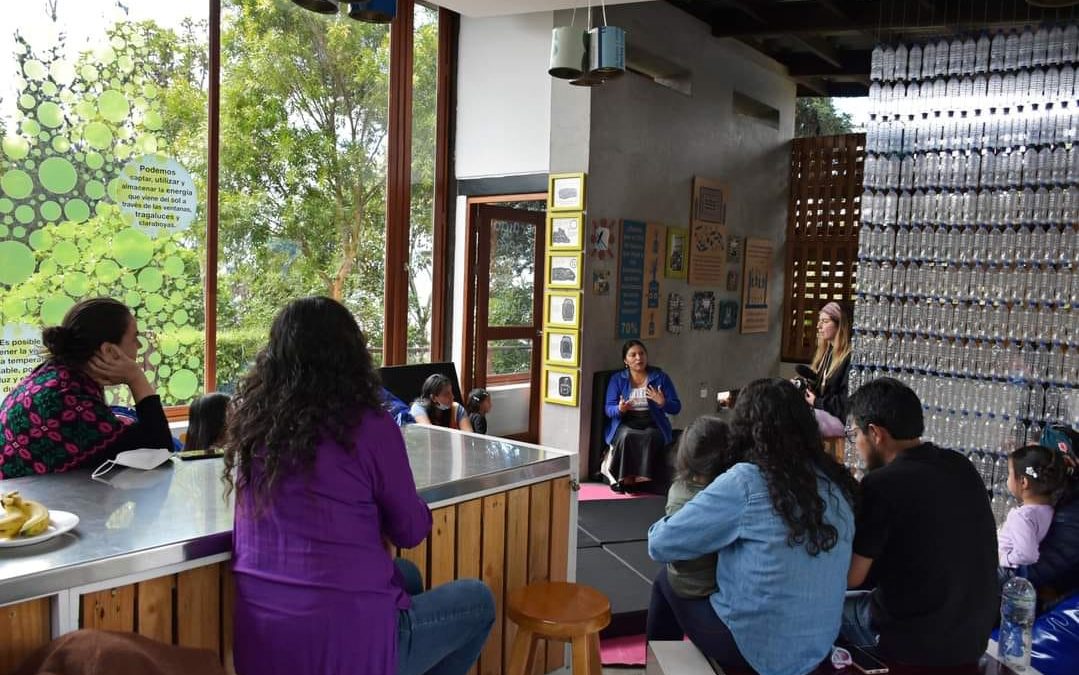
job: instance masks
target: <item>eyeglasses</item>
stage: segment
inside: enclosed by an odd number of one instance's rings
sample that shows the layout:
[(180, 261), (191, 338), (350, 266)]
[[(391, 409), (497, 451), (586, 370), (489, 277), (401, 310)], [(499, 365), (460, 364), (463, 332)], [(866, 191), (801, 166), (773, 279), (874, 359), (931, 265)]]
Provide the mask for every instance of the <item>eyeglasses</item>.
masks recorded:
[(854, 443), (857, 436), (857, 427), (846, 426), (844, 432), (847, 442)]

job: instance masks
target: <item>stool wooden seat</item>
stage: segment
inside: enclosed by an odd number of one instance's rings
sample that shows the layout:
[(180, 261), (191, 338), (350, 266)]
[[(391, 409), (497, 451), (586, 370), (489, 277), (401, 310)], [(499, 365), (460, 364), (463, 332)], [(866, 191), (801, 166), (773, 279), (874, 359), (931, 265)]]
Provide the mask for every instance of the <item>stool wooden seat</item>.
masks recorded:
[(599, 632), (611, 622), (610, 602), (602, 593), (588, 586), (564, 582), (539, 582), (511, 592), (507, 601), (507, 615), (519, 628), (514, 642), (507, 675), (527, 675), (533, 672), (533, 664), (539, 640), (572, 642), (573, 675), (601, 675), (599, 644)]

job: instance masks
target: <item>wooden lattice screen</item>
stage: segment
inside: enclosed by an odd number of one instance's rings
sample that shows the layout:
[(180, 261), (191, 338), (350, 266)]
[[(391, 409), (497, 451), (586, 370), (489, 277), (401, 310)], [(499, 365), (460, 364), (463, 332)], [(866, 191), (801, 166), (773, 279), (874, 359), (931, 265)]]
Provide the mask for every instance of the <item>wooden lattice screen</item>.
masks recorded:
[(865, 151), (865, 133), (794, 139), (792, 147), (786, 254), (785, 294), (783, 321), (782, 360), (804, 362), (811, 358), (815, 347), (817, 313), (826, 302), (836, 300), (849, 307), (853, 305), (860, 219), (860, 198), (863, 188), (863, 166)]

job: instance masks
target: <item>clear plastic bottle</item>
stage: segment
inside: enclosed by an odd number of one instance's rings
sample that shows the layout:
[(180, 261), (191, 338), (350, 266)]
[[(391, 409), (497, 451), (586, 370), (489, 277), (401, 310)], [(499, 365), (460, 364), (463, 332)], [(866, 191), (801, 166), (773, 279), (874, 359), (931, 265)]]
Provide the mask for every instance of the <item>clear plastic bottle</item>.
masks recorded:
[(1047, 49), (1045, 61), (1048, 64), (1057, 64), (1061, 62), (1061, 57), (1063, 49), (1064, 35), (1064, 30), (1059, 24), (1053, 26), (1049, 31)]
[(894, 53), (894, 79), (898, 81), (906, 81), (908, 78), (908, 68), (909, 50), (905, 43), (901, 43), (896, 46)]
[(990, 46), (988, 68), (989, 72), (999, 72), (1005, 68), (1006, 35), (999, 31), (990, 39)]
[(936, 61), (935, 70), (937, 76), (949, 75), (949, 61), (950, 45), (947, 40), (942, 39), (937, 42), (936, 49)]
[(895, 79), (895, 49), (891, 46), (884, 47), (882, 62), (880, 79), (884, 81), (891, 81)]
[(1001, 593), (1001, 616), (998, 649), (998, 659), (1007, 666), (1021, 673), (1030, 666), (1031, 654), (1032, 628), (1035, 616), (1037, 596), (1033, 585), (1023, 577), (1013, 577), (1005, 583)]
[(871, 57), (871, 71), (870, 76), (873, 81), (881, 81), (883, 78), (884, 47), (879, 44), (872, 50)]
[(1008, 71), (1014, 71), (1018, 66), (1020, 36), (1014, 29), (1006, 35), (1005, 44), (1003, 70)]
[(922, 72), (921, 76), (923, 80), (935, 78), (938, 74), (936, 71), (936, 43), (930, 42), (924, 46), (922, 54)]
[(977, 54), (977, 43), (972, 36), (968, 36), (962, 43), (961, 62), (959, 70), (962, 74), (969, 75), (974, 73)]
[(1062, 41), (1061, 60), (1062, 64), (1076, 60), (1077, 52), (1077, 47), (1079, 47), (1079, 25), (1072, 23), (1065, 27)]
[(907, 69), (908, 79), (915, 80), (922, 78), (922, 72), (923, 50), (921, 44), (915, 44), (909, 47)]
[(1045, 65), (1047, 61), (1047, 54), (1049, 42), (1049, 31), (1047, 27), (1041, 26), (1035, 32), (1033, 37), (1031, 61), (1030, 66), (1037, 67)]
[(1024, 29), (1019, 38), (1016, 67), (1021, 70), (1030, 68), (1032, 64), (1034, 44), (1034, 33), (1029, 26)]

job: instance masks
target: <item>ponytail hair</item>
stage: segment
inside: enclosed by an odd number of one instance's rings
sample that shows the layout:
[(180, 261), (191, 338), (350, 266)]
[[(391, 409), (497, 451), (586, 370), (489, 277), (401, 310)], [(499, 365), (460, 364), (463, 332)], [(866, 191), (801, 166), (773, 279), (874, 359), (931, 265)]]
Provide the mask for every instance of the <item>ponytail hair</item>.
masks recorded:
[(1012, 452), (1011, 457), (1013, 474), (1017, 481), (1026, 479), (1031, 490), (1039, 495), (1049, 497), (1054, 504), (1063, 494), (1067, 480), (1067, 472), (1064, 459), (1060, 452), (1040, 445), (1028, 445)]
[(51, 359), (76, 367), (84, 365), (95, 354), (102, 344), (107, 342), (117, 344), (122, 340), (133, 315), (126, 305), (114, 299), (101, 297), (87, 299), (75, 304), (66, 314), (60, 326), (46, 327), (42, 333), (43, 342)]

